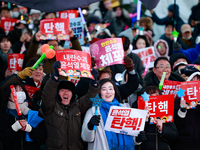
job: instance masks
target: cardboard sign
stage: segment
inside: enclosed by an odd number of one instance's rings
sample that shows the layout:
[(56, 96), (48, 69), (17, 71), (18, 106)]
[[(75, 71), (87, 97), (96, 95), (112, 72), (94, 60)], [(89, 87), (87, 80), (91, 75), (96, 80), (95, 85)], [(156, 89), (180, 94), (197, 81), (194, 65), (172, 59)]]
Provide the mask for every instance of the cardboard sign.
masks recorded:
[(185, 93), (184, 99), (188, 105), (187, 109), (195, 109), (198, 101), (200, 100), (200, 81), (191, 81), (187, 82), (182, 82), (181, 85), (181, 89), (185, 90), (184, 95)]
[(150, 61), (149, 68), (152, 68), (154, 66), (155, 56), (154, 47), (152, 46), (153, 47), (149, 47), (142, 49), (138, 49), (131, 51), (134, 53), (138, 54), (142, 61), (144, 67), (145, 67), (147, 63), (148, 57), (150, 57)]
[(69, 19), (52, 18), (53, 19), (44, 19), (40, 21), (40, 30), (42, 35), (41, 35), (40, 39), (45, 40), (69, 40), (68, 30), (70, 26)]
[(23, 62), (24, 58), (24, 54), (14, 53), (10, 53), (12, 54), (8, 54), (8, 70), (11, 70), (13, 72), (17, 71), (21, 71), (22, 69)]
[[(84, 30), (83, 23), (81, 19), (81, 17), (77, 18), (70, 19), (70, 27), (74, 32), (74, 36), (75, 36), (77, 37), (80, 44), (80, 45), (84, 45)], [(64, 48), (68, 48), (72, 46), (71, 42), (69, 41), (71, 40), (66, 40), (64, 46)]]
[(67, 79), (75, 84), (75, 86), (76, 86), (80, 80), (80, 77), (70, 77)]
[(70, 50), (62, 50), (56, 51), (56, 59), (57, 61), (61, 61), (61, 68), (59, 70), (59, 74), (64, 76), (75, 77), (85, 77), (92, 78), (91, 71), (91, 58), (89, 54), (81, 51), (74, 50), (68, 49)]
[(39, 88), (34, 87), (26, 85), (24, 86), (29, 95), (30, 99), (32, 99), (34, 94), (35, 94), (35, 92), (39, 90)]
[(4, 29), (3, 30), (7, 33), (12, 30), (13, 30), (13, 28), (17, 21), (17, 19), (14, 19), (2, 17), (1, 20), (0, 27)]
[[(151, 96), (149, 97), (148, 106), (150, 110), (150, 124), (155, 124), (155, 121), (158, 116), (163, 122), (164, 123), (169, 122), (173, 122), (174, 114), (174, 95), (160, 95), (158, 96)], [(145, 100), (144, 102), (142, 96), (139, 96), (138, 99), (138, 108), (143, 110), (145, 107)]]
[(136, 136), (140, 133), (139, 132), (144, 130), (144, 126), (147, 113), (148, 112), (144, 110), (134, 109), (123, 107), (115, 106), (111, 106), (109, 112), (105, 126), (105, 128), (104, 129), (108, 131), (112, 131), (116, 133), (124, 134), (129, 135)]
[(77, 18), (79, 14), (78, 11), (79, 10), (68, 10), (64, 11), (60, 11), (58, 14), (58, 18), (64, 19), (69, 18), (69, 19), (76, 18)]
[(95, 68), (98, 68), (112, 65), (117, 64), (123, 64), (124, 62), (123, 60), (124, 56), (124, 52), (123, 48), (122, 39), (120, 38), (106, 38), (108, 39), (103, 39), (96, 42), (89, 46), (90, 48), (90, 50), (91, 56), (95, 58), (96, 64)]

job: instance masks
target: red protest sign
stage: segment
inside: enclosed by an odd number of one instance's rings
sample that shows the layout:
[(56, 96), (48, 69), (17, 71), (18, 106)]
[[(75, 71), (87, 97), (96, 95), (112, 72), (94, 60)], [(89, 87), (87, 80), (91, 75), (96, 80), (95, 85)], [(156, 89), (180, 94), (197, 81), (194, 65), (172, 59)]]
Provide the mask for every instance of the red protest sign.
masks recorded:
[(108, 39), (104, 39), (97, 41), (88, 47), (90, 47), (90, 51), (91, 56), (95, 58), (96, 64), (95, 68), (98, 68), (112, 65), (117, 64), (122, 64), (124, 63), (123, 59), (124, 57), (124, 52), (123, 48), (122, 39), (120, 38), (106, 38)]
[(77, 18), (79, 14), (78, 11), (79, 10), (68, 10), (64, 11), (60, 11), (59, 14), (58, 18), (64, 19), (69, 18), (69, 19), (73, 18)]
[(0, 27), (4, 29), (5, 32), (9, 32), (9, 31), (13, 30), (13, 28), (17, 21), (17, 19), (14, 19), (2, 17), (1, 20)]
[(67, 79), (75, 84), (75, 87), (78, 83), (80, 79), (80, 77), (70, 77)]
[(12, 71), (21, 71), (22, 69), (23, 62), (24, 58), (24, 54), (12, 53), (10, 54), (8, 54), (8, 69)]
[(67, 50), (62, 50), (56, 51), (56, 59), (57, 61), (61, 61), (61, 67), (59, 71), (60, 75), (74, 77), (87, 77), (92, 78), (91, 71), (91, 58), (89, 54), (85, 52), (74, 50), (68, 49), (70, 50), (65, 49)]
[(64, 40), (69, 40), (68, 30), (70, 27), (70, 25), (69, 18), (63, 19), (57, 18), (54, 18), (50, 19), (44, 19), (40, 21), (40, 30), (42, 35), (41, 35), (40, 39), (45, 40), (57, 40), (55, 39)]
[(149, 68), (152, 68), (154, 64), (155, 58), (155, 56), (154, 47), (148, 47), (146, 48), (134, 50), (131, 52), (138, 54), (142, 61), (144, 67), (145, 66), (146, 66), (148, 58), (149, 56), (150, 58), (150, 63)]
[(35, 92), (39, 90), (39, 88), (34, 87), (26, 85), (24, 86), (29, 95), (30, 99), (32, 99), (34, 94), (35, 94)]
[(182, 81), (181, 86), (180, 88), (186, 91), (183, 93), (185, 94), (184, 99), (189, 106), (189, 107), (186, 108), (188, 109), (192, 109), (196, 108), (197, 102), (200, 98), (200, 85), (199, 87), (200, 81), (191, 81), (187, 82), (183, 82)]
[[(168, 122), (172, 122), (174, 117), (174, 95), (161, 95), (157, 96), (151, 96), (149, 97), (148, 106), (150, 110), (150, 116), (151, 120), (150, 122), (151, 124), (155, 123), (155, 119), (158, 117), (160, 117), (160, 118), (163, 122), (164, 123)], [(144, 109), (145, 107), (145, 100), (144, 102), (142, 96), (139, 96), (138, 99), (138, 108), (140, 109)]]
[(176, 95), (176, 93), (179, 89), (181, 86), (181, 82), (177, 81), (164, 80), (163, 86), (162, 91), (163, 89), (163, 93), (161, 94), (166, 95), (172, 94)]

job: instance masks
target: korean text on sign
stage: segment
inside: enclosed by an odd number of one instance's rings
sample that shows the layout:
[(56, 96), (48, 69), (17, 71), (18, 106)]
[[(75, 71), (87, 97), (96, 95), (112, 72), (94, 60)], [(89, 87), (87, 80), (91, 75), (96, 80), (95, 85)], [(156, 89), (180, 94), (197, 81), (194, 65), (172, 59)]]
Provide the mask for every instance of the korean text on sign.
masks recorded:
[(162, 91), (164, 92), (161, 94), (166, 95), (172, 94), (176, 95), (177, 92), (181, 86), (181, 82), (177, 81), (174, 81), (164, 80)]
[(65, 11), (60, 11), (59, 14), (58, 18), (66, 19), (67, 18), (72, 19), (73, 18), (77, 18), (78, 16), (78, 10), (67, 10)]
[(22, 69), (23, 62), (24, 58), (24, 54), (12, 53), (10, 54), (8, 54), (8, 70), (11, 70), (12, 72), (17, 71), (21, 71)]
[(124, 53), (123, 46), (121, 38), (106, 38), (108, 39), (104, 39), (97, 41), (91, 45), (90, 44), (90, 49), (92, 57), (94, 57), (96, 62), (96, 66), (94, 67), (98, 68), (106, 66), (108, 66), (116, 64), (123, 64)]
[(154, 66), (155, 56), (154, 47), (149, 47), (142, 49), (138, 49), (131, 52), (138, 54), (142, 61), (144, 67), (145, 65), (146, 67), (147, 60), (149, 56), (150, 58), (150, 63), (149, 68), (152, 68)]
[(105, 126), (105, 130), (112, 131), (116, 133), (131, 135), (138, 135), (139, 131), (143, 130), (144, 128), (145, 119), (147, 112), (147, 111), (137, 109), (125, 108), (126, 107), (111, 106), (108, 116)]
[[(150, 112), (150, 119), (152, 124), (155, 123), (156, 118), (159, 117), (163, 122), (163, 123), (167, 122), (171, 122), (173, 121), (174, 109), (174, 95), (160, 95), (158, 96), (150, 96), (148, 103), (148, 105)], [(138, 108), (140, 109), (144, 109), (145, 107), (145, 102), (144, 102), (142, 97), (140, 95), (138, 98)]]
[(3, 28), (6, 33), (7, 33), (12, 30), (13, 30), (13, 28), (17, 21), (17, 19), (13, 19), (2, 17), (1, 20), (0, 27)]
[(75, 50), (71, 50), (72, 49), (68, 50), (62, 50), (56, 51), (56, 59), (59, 61), (61, 61), (61, 67), (59, 71), (60, 75), (72, 77), (87, 77), (92, 78), (91, 71), (90, 73), (91, 65), (91, 58), (89, 54), (85, 52)]
[(47, 40), (51, 40), (51, 39), (55, 40), (56, 39), (65, 40), (69, 40), (68, 30), (70, 26), (68, 17), (67, 19), (53, 18), (55, 19), (44, 19), (40, 21), (40, 27), (41, 35), (40, 39)]

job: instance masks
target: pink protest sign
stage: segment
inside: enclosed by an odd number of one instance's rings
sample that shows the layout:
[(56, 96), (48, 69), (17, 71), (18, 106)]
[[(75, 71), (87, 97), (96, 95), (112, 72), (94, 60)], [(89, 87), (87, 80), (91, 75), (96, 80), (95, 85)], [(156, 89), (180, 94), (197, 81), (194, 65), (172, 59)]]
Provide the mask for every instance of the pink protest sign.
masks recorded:
[(11, 70), (12, 72), (17, 71), (21, 71), (22, 69), (23, 62), (24, 58), (24, 54), (12, 53), (10, 54), (8, 54), (8, 70)]
[(124, 53), (122, 39), (120, 38), (106, 38), (108, 39), (104, 39), (97, 41), (91, 45), (90, 46), (90, 52), (91, 56), (95, 58), (96, 64), (95, 68), (98, 68), (112, 65), (117, 64), (122, 64), (124, 63), (123, 59), (124, 57)]
[(67, 49), (66, 50), (62, 50), (56, 51), (56, 59), (57, 61), (61, 61), (61, 68), (59, 70), (59, 74), (64, 76), (75, 77), (85, 77), (92, 78), (91, 71), (91, 58), (89, 54), (85, 52), (75, 50)]
[(44, 19), (40, 21), (40, 28), (41, 34), (40, 39), (45, 40), (57, 40), (55, 39), (64, 40), (69, 40), (68, 30), (70, 26), (70, 23), (69, 18), (63, 19), (57, 18), (53, 18), (51, 19)]

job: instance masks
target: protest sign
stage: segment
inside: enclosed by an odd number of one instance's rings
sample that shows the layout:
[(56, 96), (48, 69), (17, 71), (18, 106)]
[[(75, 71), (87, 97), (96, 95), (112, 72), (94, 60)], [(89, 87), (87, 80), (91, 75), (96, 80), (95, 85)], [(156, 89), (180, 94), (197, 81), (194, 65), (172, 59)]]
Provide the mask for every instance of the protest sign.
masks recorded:
[(8, 70), (13, 71), (11, 72), (20, 71), (22, 70), (22, 68), (24, 58), (24, 54), (14, 53), (10, 53), (12, 54), (8, 54)]
[[(149, 98), (148, 105), (150, 112), (150, 124), (155, 124), (155, 121), (158, 116), (163, 122), (164, 123), (169, 122), (173, 122), (174, 110), (174, 95), (160, 95), (158, 96), (150, 96)], [(140, 109), (144, 109), (145, 107), (145, 100), (144, 102), (142, 96), (139, 96), (138, 99), (138, 108)]]
[[(81, 17), (77, 18), (74, 18), (70, 19), (70, 27), (74, 32), (74, 36), (76, 36), (80, 44), (80, 45), (84, 45), (84, 30), (83, 23), (81, 19)], [(71, 40), (66, 40), (64, 46), (64, 48), (68, 48), (73, 46), (72, 45), (70, 41)]]
[(57, 18), (54, 18), (50, 19), (44, 19), (40, 21), (40, 28), (41, 34), (40, 39), (45, 40), (69, 40), (68, 30), (70, 26), (69, 19), (70, 18), (63, 19)]
[(40, 89), (32, 86), (24, 85), (26, 86), (24, 86), (26, 90), (28, 93), (30, 99), (32, 99), (34, 94), (36, 94), (34, 93)]
[(70, 19), (79, 17), (78, 16), (78, 10), (68, 10), (64, 11), (60, 11), (58, 14), (58, 18), (64, 19), (69, 18)]
[(154, 66), (155, 56), (154, 47), (152, 46), (153, 47), (149, 47), (141, 49), (132, 50), (132, 52), (138, 54), (142, 61), (144, 68), (146, 66), (148, 59), (148, 57), (150, 57), (150, 61), (149, 68), (152, 68)]
[(181, 84), (180, 86), (181, 82), (177, 81), (164, 80), (163, 86), (162, 89), (163, 93), (161, 94), (166, 95), (172, 94), (176, 95), (177, 92), (181, 86)]
[(17, 19), (14, 19), (2, 17), (1, 20), (0, 27), (4, 29), (3, 30), (7, 33), (12, 30), (13, 30), (13, 28), (17, 21)]
[(116, 106), (111, 106), (109, 112), (107, 120), (104, 129), (108, 131), (112, 131), (116, 133), (124, 134), (129, 135), (136, 136), (140, 133), (139, 132), (144, 130), (144, 126), (147, 113), (147, 111), (143, 110), (136, 109)]
[(122, 64), (124, 63), (123, 59), (124, 57), (124, 52), (123, 48), (122, 39), (120, 38), (106, 38), (108, 39), (104, 39), (97, 41), (91, 45), (88, 47), (90, 47), (90, 51), (91, 57), (94, 57), (96, 62), (96, 64), (95, 68), (98, 68), (112, 65), (117, 64)]
[(70, 50), (65, 49), (67, 50), (62, 50), (56, 51), (56, 59), (57, 61), (61, 61), (61, 68), (59, 70), (59, 74), (64, 76), (75, 77), (87, 77), (92, 78), (91, 71), (91, 58), (89, 54), (85, 52), (74, 50), (68, 49)]
[(78, 83), (80, 79), (80, 77), (69, 77), (68, 80), (69, 81), (73, 82), (75, 85), (75, 87)]

